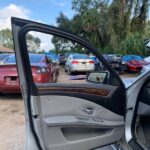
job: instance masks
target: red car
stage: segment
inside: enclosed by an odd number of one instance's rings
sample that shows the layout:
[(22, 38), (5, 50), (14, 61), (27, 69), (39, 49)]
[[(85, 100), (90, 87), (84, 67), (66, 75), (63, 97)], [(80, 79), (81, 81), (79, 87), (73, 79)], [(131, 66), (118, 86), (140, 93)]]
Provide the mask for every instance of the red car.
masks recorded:
[[(43, 54), (29, 54), (29, 57), (32, 70), (33, 79), (35, 83), (45, 84), (44, 83), (56, 82), (58, 78), (59, 73), (58, 66), (55, 66), (53, 62), (47, 56)], [(16, 66), (16, 62), (15, 55), (13, 54), (9, 56), (8, 56), (0, 66), (0, 93), (16, 93), (20, 92), (20, 89), (18, 75)]]
[(146, 66), (147, 64), (146, 60), (145, 62), (144, 60), (141, 56), (135, 55), (125, 55), (124, 57), (123, 55), (122, 62), (122, 63), (127, 64), (127, 70), (133, 72), (137, 72), (141, 71), (141, 70), (145, 64)]

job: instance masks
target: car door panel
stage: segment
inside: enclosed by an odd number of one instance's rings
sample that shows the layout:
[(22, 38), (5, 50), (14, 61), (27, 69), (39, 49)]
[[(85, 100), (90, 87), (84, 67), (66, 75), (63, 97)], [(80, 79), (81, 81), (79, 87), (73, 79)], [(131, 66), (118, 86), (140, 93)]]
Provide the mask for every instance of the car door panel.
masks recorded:
[[(37, 87), (39, 95), (46, 95), (44, 94), (53, 95), (59, 95), (64, 96), (62, 95), (68, 96), (82, 98), (86, 100), (91, 101), (104, 107), (108, 109), (117, 114), (124, 115), (125, 111), (124, 104), (125, 106), (124, 96), (123, 91), (118, 86), (114, 86), (99, 84), (72, 84), (74, 85), (68, 84), (59, 84), (53, 85), (55, 84), (50, 84), (50, 86), (39, 86)], [(119, 98), (119, 102), (118, 100)]]
[[(67, 96), (61, 96), (55, 95), (51, 96), (47, 95), (44, 95), (36, 98), (32, 97), (33, 102), (35, 100), (37, 101), (33, 104), (38, 104), (39, 107), (36, 115), (43, 114), (39, 116), (42, 127), (42, 135), (44, 140), (44, 144), (46, 147), (46, 149), (60, 149), (64, 150), (75, 149), (84, 149), (82, 150), (92, 149), (108, 143), (113, 143), (120, 140), (123, 135), (124, 121), (123, 116), (114, 113), (99, 105), (95, 103), (78, 98)], [(91, 109), (92, 113), (88, 111), (85, 109)], [(54, 134), (56, 136), (50, 136)]]
[[(58, 85), (51, 84), (51, 86), (37, 86), (39, 96), (32, 96), (32, 108), (37, 108), (31, 111), (34, 112), (33, 116), (38, 116), (40, 121), (38, 123), (41, 128), (42, 126), (42, 131), (41, 135), (44, 142), (44, 146), (48, 149), (62, 149), (66, 150), (73, 149), (93, 149), (107, 144), (108, 143), (110, 144), (120, 140), (124, 133), (124, 120), (123, 111), (118, 111), (116, 114), (116, 108), (111, 107), (113, 102), (114, 104), (117, 98), (116, 95), (120, 98), (120, 106), (122, 102), (121, 94), (117, 87), (107, 85), (93, 84), (79, 84), (75, 85), (57, 84)], [(37, 124), (37, 119), (34, 123)], [(56, 136), (50, 136), (54, 134)], [(109, 102), (111, 98), (111, 103)], [(40, 131), (40, 129), (37, 130)]]

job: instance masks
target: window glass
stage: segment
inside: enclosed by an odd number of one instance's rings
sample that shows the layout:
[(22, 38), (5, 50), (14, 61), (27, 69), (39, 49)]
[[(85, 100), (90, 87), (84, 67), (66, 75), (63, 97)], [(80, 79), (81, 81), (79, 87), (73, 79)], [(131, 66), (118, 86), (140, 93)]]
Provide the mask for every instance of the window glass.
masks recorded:
[[(90, 50), (75, 42), (64, 38), (53, 35), (38, 32), (32, 31), (30, 31), (26, 36), (27, 48), (29, 53), (31, 69), (32, 71), (32, 75), (33, 79), (37, 86), (42, 84), (43, 85), (49, 85), (52, 83), (78, 84), (96, 84), (94, 83), (90, 83), (87, 79), (88, 75), (92, 72), (97, 72), (106, 71), (108, 72), (104, 66), (100, 62), (94, 54), (92, 54)], [(48, 59), (52, 60), (48, 63)], [(100, 76), (102, 75), (97, 75)]]

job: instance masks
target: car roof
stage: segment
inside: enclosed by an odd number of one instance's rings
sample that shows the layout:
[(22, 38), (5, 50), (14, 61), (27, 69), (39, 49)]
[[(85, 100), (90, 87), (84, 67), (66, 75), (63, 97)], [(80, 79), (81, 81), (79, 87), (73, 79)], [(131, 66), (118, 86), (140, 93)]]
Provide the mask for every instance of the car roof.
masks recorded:
[(136, 57), (143, 57), (139, 55), (125, 55), (122, 57), (133, 57), (131, 56)]
[(74, 54), (69, 54), (74, 56), (77, 55), (86, 55), (88, 54), (84, 54), (76, 53), (72, 53)]
[[(45, 54), (41, 54), (29, 53), (30, 56), (35, 55), (39, 55), (40, 57), (40, 55), (44, 57), (45, 56), (47, 55)], [(7, 57), (13, 56), (16, 54), (11, 54)]]

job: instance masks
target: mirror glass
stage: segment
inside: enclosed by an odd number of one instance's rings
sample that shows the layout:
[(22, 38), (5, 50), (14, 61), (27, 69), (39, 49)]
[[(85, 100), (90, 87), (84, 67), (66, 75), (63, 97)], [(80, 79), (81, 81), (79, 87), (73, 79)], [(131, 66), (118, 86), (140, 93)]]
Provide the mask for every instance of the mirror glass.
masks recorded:
[(89, 75), (87, 77), (87, 81), (91, 82), (100, 83), (104, 83), (105, 79), (106, 80), (108, 73), (106, 72), (93, 72), (89, 73)]

